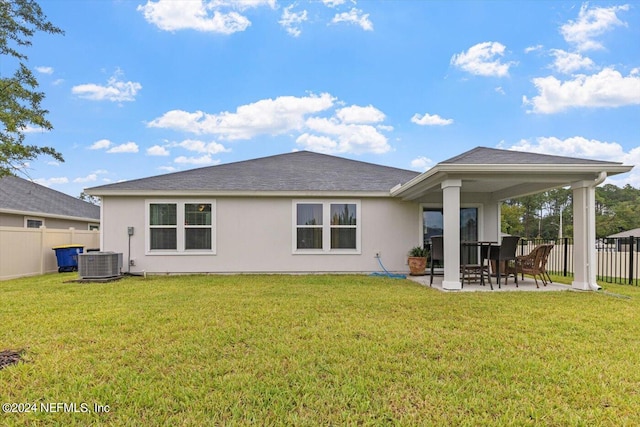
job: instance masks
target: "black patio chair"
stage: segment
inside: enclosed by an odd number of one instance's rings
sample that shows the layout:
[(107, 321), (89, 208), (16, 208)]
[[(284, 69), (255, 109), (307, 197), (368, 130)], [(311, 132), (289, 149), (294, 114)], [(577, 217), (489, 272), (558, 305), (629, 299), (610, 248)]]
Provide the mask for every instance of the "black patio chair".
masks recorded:
[[(520, 239), (520, 236), (504, 236), (500, 245), (491, 245), (489, 252), (489, 259), (495, 263), (497, 281), (499, 289), (501, 286), (501, 281), (502, 265), (504, 265), (505, 281), (506, 286), (510, 270), (509, 263), (513, 262), (515, 268), (517, 246)], [(516, 287), (518, 286), (518, 279), (517, 274), (514, 274)]]

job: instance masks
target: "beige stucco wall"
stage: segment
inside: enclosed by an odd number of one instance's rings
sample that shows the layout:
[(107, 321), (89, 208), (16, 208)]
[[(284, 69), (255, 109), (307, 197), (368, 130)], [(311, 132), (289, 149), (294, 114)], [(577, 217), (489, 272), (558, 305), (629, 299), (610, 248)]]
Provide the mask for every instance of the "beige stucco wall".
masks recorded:
[[(420, 242), (419, 205), (388, 198), (349, 198), (349, 200), (359, 200), (361, 204), (361, 254), (292, 254), (293, 212), (291, 198), (243, 197), (216, 197), (215, 227), (216, 231), (216, 255), (146, 255), (145, 198), (104, 197), (102, 205), (103, 215), (101, 233), (103, 251), (122, 252), (125, 265), (129, 256), (136, 265), (130, 267), (131, 272), (164, 273), (192, 273), (319, 272), (361, 272), (382, 271), (374, 254), (381, 251), (383, 264), (390, 271), (407, 272), (406, 252)], [(129, 255), (129, 238), (127, 232), (129, 226), (136, 228), (130, 242), (131, 251)], [(323, 200), (339, 200), (332, 198)]]

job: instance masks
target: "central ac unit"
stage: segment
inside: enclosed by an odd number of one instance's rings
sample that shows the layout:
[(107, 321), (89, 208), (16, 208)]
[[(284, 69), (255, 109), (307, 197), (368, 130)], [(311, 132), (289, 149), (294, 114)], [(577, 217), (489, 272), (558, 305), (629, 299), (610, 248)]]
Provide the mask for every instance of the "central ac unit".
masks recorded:
[(122, 266), (122, 261), (123, 257), (122, 253), (108, 252), (90, 252), (86, 253), (78, 254), (78, 274), (80, 279), (107, 278), (119, 276)]

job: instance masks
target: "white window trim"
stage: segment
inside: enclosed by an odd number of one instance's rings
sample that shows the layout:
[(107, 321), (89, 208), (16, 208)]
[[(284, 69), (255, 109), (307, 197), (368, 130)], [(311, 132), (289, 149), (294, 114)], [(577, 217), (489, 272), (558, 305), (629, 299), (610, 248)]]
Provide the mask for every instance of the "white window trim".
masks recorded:
[[(195, 255), (216, 255), (217, 218), (216, 199), (150, 199), (145, 201), (145, 255), (153, 256), (172, 255), (188, 256)], [(185, 219), (184, 208), (185, 204), (211, 204), (211, 210), (212, 219), (211, 230), (212, 228), (211, 236), (212, 240), (211, 245), (211, 250), (185, 250), (185, 227)], [(176, 204), (176, 210), (177, 250), (166, 250), (150, 249), (150, 231), (152, 227), (150, 225), (150, 204)]]
[[(362, 227), (361, 216), (361, 204), (360, 200), (348, 199), (298, 199), (292, 201), (292, 254), (298, 255), (302, 254), (311, 255), (361, 254), (361, 231)], [(297, 204), (322, 204), (323, 208), (322, 234), (323, 238), (322, 249), (297, 249)], [(356, 204), (356, 249), (331, 249), (331, 219), (330, 204)], [(351, 228), (345, 226), (344, 228)]]
[(29, 217), (25, 216), (24, 219), (24, 228), (38, 229), (36, 228), (27, 226), (29, 220), (37, 221), (41, 221), (41, 226), (45, 226), (45, 220), (44, 218), (36, 217)]

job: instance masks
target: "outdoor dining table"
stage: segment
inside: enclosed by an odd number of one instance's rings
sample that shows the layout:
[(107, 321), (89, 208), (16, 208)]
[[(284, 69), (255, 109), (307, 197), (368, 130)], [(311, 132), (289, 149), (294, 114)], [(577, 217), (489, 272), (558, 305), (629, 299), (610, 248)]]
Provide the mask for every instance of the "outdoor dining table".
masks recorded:
[[(480, 282), (484, 287), (484, 274), (482, 274), (483, 266), (485, 259), (487, 263), (487, 269), (490, 270), (490, 261), (491, 247), (496, 245), (499, 243), (495, 241), (461, 241), (461, 250), (465, 250), (467, 248), (479, 248), (479, 263), (472, 265), (477, 265), (480, 269)], [(463, 256), (462, 258), (465, 263), (461, 264), (463, 271), (470, 264), (466, 264), (467, 259)], [(493, 289), (490, 274), (488, 274), (488, 280), (492, 291)], [(483, 257), (483, 250), (486, 246), (486, 255), (487, 256)], [(464, 283), (464, 276), (463, 281)]]

